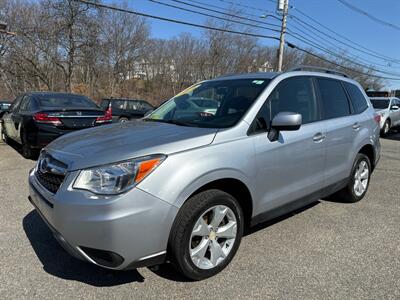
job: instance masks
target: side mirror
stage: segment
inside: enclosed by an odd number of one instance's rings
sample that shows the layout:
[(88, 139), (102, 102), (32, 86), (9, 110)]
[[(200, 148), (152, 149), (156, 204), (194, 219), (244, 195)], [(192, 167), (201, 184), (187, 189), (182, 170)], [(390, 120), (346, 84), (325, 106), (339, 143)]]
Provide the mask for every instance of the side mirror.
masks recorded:
[(278, 139), (279, 133), (281, 131), (295, 131), (299, 129), (302, 123), (302, 118), (301, 114), (296, 113), (292, 112), (279, 112), (273, 119), (271, 123), (271, 129), (268, 135), (268, 138), (272, 141), (274, 141)]
[(399, 106), (397, 105), (392, 105), (391, 110), (397, 111), (399, 108)]

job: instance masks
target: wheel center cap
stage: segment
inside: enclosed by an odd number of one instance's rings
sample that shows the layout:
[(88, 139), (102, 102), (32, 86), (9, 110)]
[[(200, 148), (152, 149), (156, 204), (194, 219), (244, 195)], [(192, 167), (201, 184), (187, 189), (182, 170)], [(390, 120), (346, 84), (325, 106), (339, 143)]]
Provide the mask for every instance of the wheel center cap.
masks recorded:
[(209, 239), (211, 240), (215, 240), (216, 239), (216, 235), (215, 231), (212, 230), (209, 235)]

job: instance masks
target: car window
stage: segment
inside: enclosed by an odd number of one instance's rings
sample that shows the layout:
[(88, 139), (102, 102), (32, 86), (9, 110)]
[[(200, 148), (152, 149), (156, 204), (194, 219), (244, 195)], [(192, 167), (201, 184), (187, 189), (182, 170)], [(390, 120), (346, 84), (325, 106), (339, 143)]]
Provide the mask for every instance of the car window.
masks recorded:
[(43, 94), (37, 95), (35, 97), (40, 107), (45, 108), (60, 108), (69, 107), (90, 108), (97, 108), (98, 106), (92, 101), (88, 98), (84, 96), (69, 94)]
[(11, 112), (14, 113), (18, 112), (20, 103), (22, 99), (22, 96), (21, 96), (17, 98), (16, 99), (11, 106), (10, 109)]
[(370, 99), (372, 104), (375, 109), (387, 109), (389, 107), (390, 101), (389, 99)]
[(135, 111), (137, 110), (141, 110), (142, 108), (142, 106), (140, 102), (138, 101), (132, 100), (128, 100), (130, 101), (127, 101), (126, 109)]
[[(193, 85), (177, 95), (161, 106), (157, 109), (144, 120), (148, 121), (169, 122), (179, 123), (185, 126), (217, 128), (226, 128), (234, 126), (243, 116), (248, 110), (270, 81), (270, 79), (223, 79), (206, 81)], [(200, 106), (197, 102), (201, 99), (211, 100), (211, 107), (207, 104)]]
[(107, 109), (109, 105), (109, 101), (107, 100), (102, 100), (100, 106), (101, 108), (106, 109)]
[(22, 100), (20, 106), (20, 111), (23, 112), (29, 111), (30, 102), (30, 98), (27, 96), (25, 96)]
[(341, 117), (350, 115), (349, 101), (340, 81), (332, 79), (321, 78), (317, 78), (318, 85), (322, 100), (323, 107), (324, 119), (329, 119)]
[(366, 110), (368, 106), (367, 102), (364, 96), (360, 90), (356, 85), (347, 82), (343, 82), (346, 89), (350, 97), (354, 111), (355, 114), (358, 114)]
[(126, 101), (124, 100), (113, 100), (112, 102), (111, 100), (111, 105), (112, 109), (118, 109), (123, 110), (125, 109), (125, 105)]
[(150, 105), (150, 104), (145, 101), (140, 101), (140, 103), (143, 109), (146, 110), (150, 110), (154, 108)]
[(254, 132), (262, 132), (267, 131), (274, 116), (280, 112), (294, 112), (302, 115), (302, 123), (305, 124), (319, 120), (319, 116), (317, 99), (315, 95), (312, 79), (309, 77), (293, 77), (285, 80), (278, 84), (278, 85), (272, 92), (260, 110), (256, 118), (253, 128)]

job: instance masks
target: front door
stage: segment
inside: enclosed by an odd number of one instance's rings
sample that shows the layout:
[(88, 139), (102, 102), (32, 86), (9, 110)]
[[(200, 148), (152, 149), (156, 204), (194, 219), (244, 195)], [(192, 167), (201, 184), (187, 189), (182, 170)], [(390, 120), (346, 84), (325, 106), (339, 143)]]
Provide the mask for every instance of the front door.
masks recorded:
[[(326, 149), (325, 142), (326, 131), (324, 125), (320, 120), (320, 110), (314, 87), (314, 80), (310, 77), (302, 76), (285, 79), (279, 83), (268, 98), (258, 114), (256, 122), (258, 128), (253, 136), (256, 158), (256, 164), (257, 168), (255, 181), (258, 201), (254, 210), (255, 215), (278, 208), (296, 200), (307, 199), (310, 195), (317, 198), (324, 186), (324, 176)], [(277, 141), (270, 141), (267, 136), (268, 127), (273, 117), (280, 112), (293, 112), (302, 114), (302, 125), (298, 131), (281, 131)]]

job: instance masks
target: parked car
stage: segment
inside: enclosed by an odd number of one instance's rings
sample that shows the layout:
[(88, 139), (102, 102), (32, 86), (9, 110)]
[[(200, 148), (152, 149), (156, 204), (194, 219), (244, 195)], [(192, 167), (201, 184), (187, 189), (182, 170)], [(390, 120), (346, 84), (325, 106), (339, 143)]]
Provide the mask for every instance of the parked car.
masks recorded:
[(154, 109), (154, 108), (151, 104), (144, 100), (132, 99), (119, 99), (113, 98), (111, 99), (102, 99), (100, 106), (104, 109), (111, 108), (112, 117), (114, 121), (121, 122), (126, 122), (132, 119), (136, 119), (141, 118), (148, 112)]
[(112, 121), (110, 113), (106, 113), (91, 100), (84, 96), (74, 94), (45, 92), (36, 92), (23, 94), (15, 100), (7, 113), (3, 117), (4, 122), (3, 127), (2, 137), (5, 142), (11, 139), (21, 144), (23, 157), (32, 158), (37, 150), (42, 148), (55, 139), (64, 134), (85, 128), (106, 124)]
[(392, 128), (400, 126), (400, 99), (393, 97), (375, 97), (370, 99), (372, 104), (376, 112), (381, 116), (380, 127), (382, 136), (386, 136)]
[[(36, 166), (29, 174), (30, 200), (62, 245), (74, 256), (105, 268), (120, 270), (158, 264), (169, 261), (185, 276), (194, 280), (200, 280), (216, 274), (227, 266), (237, 251), (244, 231), (256, 224), (271, 219), (325, 197), (351, 202), (360, 201), (367, 193), (371, 174), (380, 158), (379, 119), (360, 84), (348, 78), (328, 72), (313, 72), (301, 70), (282, 73), (260, 73), (229, 76), (201, 82), (174, 97), (142, 120), (80, 131), (57, 139), (43, 150)], [(190, 111), (190, 101), (206, 94), (219, 103), (216, 113), (203, 115)]]
[(5, 101), (0, 101), (0, 118), (2, 118), (2, 117), (6, 111), (8, 111), (11, 105), (11, 102)]

